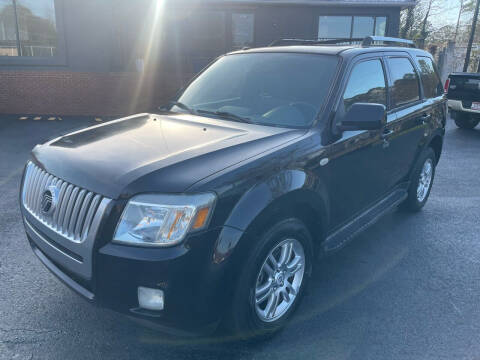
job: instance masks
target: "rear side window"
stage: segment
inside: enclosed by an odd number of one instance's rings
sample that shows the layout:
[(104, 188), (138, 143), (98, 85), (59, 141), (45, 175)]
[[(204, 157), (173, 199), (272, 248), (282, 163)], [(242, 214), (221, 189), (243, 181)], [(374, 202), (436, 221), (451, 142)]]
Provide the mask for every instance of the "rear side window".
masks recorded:
[(393, 107), (397, 107), (402, 106), (420, 99), (419, 83), (417, 74), (411, 62), (408, 58), (399, 57), (397, 58), (389, 58), (388, 60), (390, 72), (392, 80), (392, 95)]
[(420, 72), (420, 78), (421, 78), (424, 90), (424, 94), (426, 98), (432, 98), (443, 95), (443, 88), (439, 77), (436, 71), (431, 59), (427, 57), (417, 57), (417, 61), (419, 66)]
[(379, 59), (364, 61), (355, 65), (348, 81), (343, 97), (344, 111), (347, 112), (351, 105), (358, 102), (369, 103), (377, 103), (386, 105), (386, 85), (382, 63)]

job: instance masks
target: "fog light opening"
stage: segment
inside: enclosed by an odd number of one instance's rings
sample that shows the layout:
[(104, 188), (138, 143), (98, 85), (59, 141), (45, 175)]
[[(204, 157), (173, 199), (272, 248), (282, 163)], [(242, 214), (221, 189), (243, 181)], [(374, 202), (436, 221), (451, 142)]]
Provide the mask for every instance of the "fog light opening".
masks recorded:
[(164, 306), (164, 294), (163, 290), (144, 287), (139, 286), (138, 289), (138, 299), (139, 307), (144, 309), (158, 311), (163, 310)]

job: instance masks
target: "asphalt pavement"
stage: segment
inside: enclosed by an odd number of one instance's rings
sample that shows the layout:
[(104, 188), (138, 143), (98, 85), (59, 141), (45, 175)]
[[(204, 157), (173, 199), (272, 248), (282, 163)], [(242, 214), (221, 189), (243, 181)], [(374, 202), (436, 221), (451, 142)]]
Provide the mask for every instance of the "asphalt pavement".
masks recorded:
[(318, 263), (307, 293), (293, 322), (282, 332), (267, 342), (255, 344), (225, 342), (221, 335), (213, 338), (178, 339), (148, 330), (133, 324), (121, 315), (90, 305), (57, 280), (39, 261), (31, 251), (24, 234), (18, 203), (18, 191), (22, 168), (33, 146), (68, 130), (96, 123), (87, 119), (39, 120), (19, 120), (15, 117), (0, 117), (0, 359), (275, 359), (382, 359), (480, 359), (480, 128), (473, 131), (458, 130), (449, 120), (444, 147), (429, 202), (418, 215), (393, 212), (358, 237), (341, 251)]

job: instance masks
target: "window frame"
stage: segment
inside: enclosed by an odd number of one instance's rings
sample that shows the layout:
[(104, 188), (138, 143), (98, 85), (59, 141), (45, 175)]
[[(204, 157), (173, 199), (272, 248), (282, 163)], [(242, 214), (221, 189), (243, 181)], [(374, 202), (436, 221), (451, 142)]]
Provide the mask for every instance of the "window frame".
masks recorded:
[(349, 66), (346, 70), (346, 74), (339, 89), (337, 98), (335, 102), (334, 110), (334, 114), (332, 123), (333, 127), (337, 126), (341, 120), (338, 116), (338, 107), (340, 106), (340, 102), (343, 101), (343, 97), (347, 86), (351, 78), (352, 73), (354, 69), (358, 64), (363, 62), (375, 60), (379, 60), (381, 64), (383, 72), (385, 82), (386, 96), (386, 111), (388, 112), (390, 109), (390, 83), (388, 75), (388, 71), (386, 65), (384, 57), (381, 53), (369, 53), (365, 54), (359, 55), (359, 57), (350, 62)]
[(354, 17), (373, 17), (374, 19), (373, 24), (372, 35), (366, 35), (369, 36), (375, 36), (375, 32), (376, 28), (377, 18), (385, 18), (386, 23), (385, 24), (385, 34), (381, 36), (388, 36), (388, 30), (390, 22), (390, 16), (386, 14), (364, 14), (342, 13), (337, 14), (335, 13), (331, 13), (327, 14), (321, 13), (317, 14), (315, 24), (315, 33), (318, 39), (322, 39), (329, 40), (337, 38), (328, 38), (320, 37), (319, 34), (320, 17), (350, 17), (350, 32), (349, 39), (352, 39), (353, 37)]
[[(392, 112), (396, 112), (407, 108), (420, 103), (424, 101), (424, 95), (423, 88), (419, 73), (415, 62), (408, 53), (399, 53), (397, 54), (390, 54), (385, 56), (385, 63), (387, 67), (388, 72), (389, 92), (389, 106), (388, 111)], [(419, 91), (419, 99), (403, 104), (399, 106), (395, 106), (394, 101), (393, 91), (394, 87), (392, 74), (391, 71), (391, 67), (389, 61), (392, 58), (404, 58), (408, 60), (412, 66), (414, 70), (417, 77), (417, 83)]]
[[(0, 56), (0, 66), (6, 65), (21, 66), (51, 66), (66, 65), (66, 51), (63, 16), (64, 12), (63, 5), (63, 1), (57, 0), (53, 0), (55, 9), (55, 22), (57, 34), (57, 42), (56, 55), (51, 57), (29, 56)], [(18, 19), (16, 14), (15, 20), (16, 26), (17, 48), (20, 41), (19, 39)], [(16, 0), (11, 1), (16, 7)]]

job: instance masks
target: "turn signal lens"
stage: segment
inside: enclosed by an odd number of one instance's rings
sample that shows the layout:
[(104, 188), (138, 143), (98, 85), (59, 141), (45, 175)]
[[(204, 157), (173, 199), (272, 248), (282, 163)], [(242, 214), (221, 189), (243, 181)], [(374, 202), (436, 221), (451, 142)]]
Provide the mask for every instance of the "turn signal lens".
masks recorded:
[(201, 208), (197, 213), (194, 224), (193, 223), (192, 229), (199, 229), (203, 227), (204, 227), (207, 222), (210, 209), (208, 208)]

